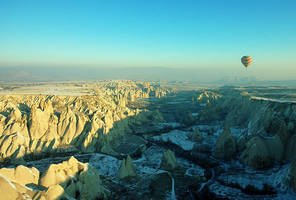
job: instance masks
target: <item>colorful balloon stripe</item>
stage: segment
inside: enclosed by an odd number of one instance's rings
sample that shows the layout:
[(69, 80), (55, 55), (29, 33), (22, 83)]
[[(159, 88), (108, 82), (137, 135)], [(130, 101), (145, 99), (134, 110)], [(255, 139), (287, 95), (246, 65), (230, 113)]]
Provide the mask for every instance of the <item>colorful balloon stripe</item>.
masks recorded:
[(252, 62), (253, 61), (252, 57), (248, 56), (243, 56), (241, 59), (242, 64), (247, 68)]

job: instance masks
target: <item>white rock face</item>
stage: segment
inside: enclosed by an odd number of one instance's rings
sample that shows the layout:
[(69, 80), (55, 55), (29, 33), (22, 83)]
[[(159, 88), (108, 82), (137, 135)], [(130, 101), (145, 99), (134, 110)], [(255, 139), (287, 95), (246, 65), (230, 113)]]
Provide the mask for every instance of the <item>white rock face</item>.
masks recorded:
[(22, 196), (20, 192), (18, 191), (17, 191), (16, 187), (10, 180), (5, 177), (1, 175), (0, 176), (0, 186), (1, 198), (4, 199), (17, 199)]
[(4, 176), (10, 180), (24, 185), (32, 183), (37, 184), (38, 184), (39, 180), (39, 171), (35, 168), (34, 167), (30, 168), (25, 167), (25, 166), (20, 165), (15, 168), (1, 168), (0, 171), (0, 175)]

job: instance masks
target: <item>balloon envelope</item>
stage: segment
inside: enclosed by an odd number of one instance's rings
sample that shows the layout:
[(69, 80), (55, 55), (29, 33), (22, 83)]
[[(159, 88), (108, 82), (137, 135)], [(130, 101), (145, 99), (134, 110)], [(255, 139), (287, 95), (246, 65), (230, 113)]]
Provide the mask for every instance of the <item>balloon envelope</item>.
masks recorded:
[(241, 59), (242, 64), (247, 68), (252, 62), (253, 61), (252, 57), (248, 56), (243, 56)]

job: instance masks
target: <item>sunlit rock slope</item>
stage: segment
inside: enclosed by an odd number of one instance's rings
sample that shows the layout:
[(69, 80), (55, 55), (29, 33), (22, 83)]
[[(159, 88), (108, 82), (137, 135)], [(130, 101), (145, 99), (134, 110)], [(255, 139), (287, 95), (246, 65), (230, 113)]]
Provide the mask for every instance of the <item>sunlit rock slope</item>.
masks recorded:
[(7, 160), (17, 163), (23, 163), (24, 159), (37, 155), (49, 153), (54, 154), (72, 152), (92, 152), (104, 150), (108, 154), (108, 144), (115, 138), (132, 131), (133, 123), (143, 123), (149, 114), (145, 113), (141, 114), (141, 110), (137, 108), (127, 107), (128, 102), (133, 102), (137, 99), (153, 97), (161, 97), (171, 92), (145, 82), (119, 81), (113, 82), (104, 82), (93, 85), (93, 90), (96, 95), (76, 96), (30, 95), (6, 95), (0, 96), (0, 158), (2, 161)]

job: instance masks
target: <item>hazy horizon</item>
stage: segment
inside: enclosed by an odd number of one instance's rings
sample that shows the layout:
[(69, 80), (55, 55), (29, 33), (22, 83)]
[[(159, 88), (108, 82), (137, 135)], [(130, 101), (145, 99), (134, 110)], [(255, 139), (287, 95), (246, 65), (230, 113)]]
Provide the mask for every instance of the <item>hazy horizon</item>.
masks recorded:
[[(0, 69), (17, 68), (27, 71), (34, 69), (49, 71), (49, 69), (66, 71), (73, 69), (91, 74), (90, 70), (98, 71), (108, 68), (117, 70), (130, 69), (160, 68), (170, 69), (180, 72), (184, 71), (182, 78), (188, 73), (188, 78), (192, 79), (192, 72), (198, 75), (197, 79), (219, 80), (225, 77), (254, 77), (264, 80), (289, 80), (296, 79), (296, 62), (293, 54), (296, 50), (296, 15), (295, 10), (296, 2), (292, 1), (283, 2), (272, 0), (250, 1), (246, 4), (236, 1), (227, 1), (227, 4), (218, 0), (209, 2), (201, 1), (137, 1), (133, 0), (121, 1), (70, 1), (12, 1), (0, 0), (1, 4), (0, 11), (0, 28)], [(240, 58), (245, 55), (253, 56), (254, 61), (246, 71), (241, 63)]]
[(76, 68), (66, 67), (68, 68), (50, 67), (44, 67), (40, 68), (36, 67), (5, 67), (0, 67), (1, 72), (0, 75), (0, 82), (4, 83), (7, 82), (46, 82), (81, 81), (109, 80), (116, 79), (134, 80), (143, 81), (186, 81), (203, 84), (226, 85), (281, 85), (292, 86), (296, 84), (296, 79), (294, 78), (282, 80), (282, 79), (273, 78), (265, 79), (251, 72), (244, 70), (242, 74), (229, 73), (225, 73), (221, 70), (197, 69), (188, 69), (161, 67), (144, 67), (140, 68), (135, 67), (125, 68)]

